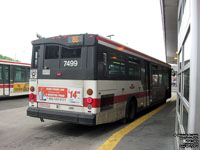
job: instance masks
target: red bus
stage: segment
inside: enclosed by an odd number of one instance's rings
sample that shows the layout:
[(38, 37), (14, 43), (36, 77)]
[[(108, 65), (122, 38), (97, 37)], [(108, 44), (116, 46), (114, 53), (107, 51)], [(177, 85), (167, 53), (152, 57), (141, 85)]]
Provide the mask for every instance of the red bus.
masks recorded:
[(29, 93), (29, 85), (30, 69), (30, 65), (32, 64), (16, 62), (12, 61), (0, 60), (0, 97), (16, 96), (23, 95), (28, 95)]

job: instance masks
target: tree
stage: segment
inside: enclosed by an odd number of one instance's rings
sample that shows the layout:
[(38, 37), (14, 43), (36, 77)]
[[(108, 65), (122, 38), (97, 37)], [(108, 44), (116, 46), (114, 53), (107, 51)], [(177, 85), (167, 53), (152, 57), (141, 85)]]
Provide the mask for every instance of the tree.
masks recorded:
[(12, 61), (21, 62), (18, 60), (16, 60), (12, 58), (5, 56), (4, 56), (0, 54), (0, 59), (5, 60)]

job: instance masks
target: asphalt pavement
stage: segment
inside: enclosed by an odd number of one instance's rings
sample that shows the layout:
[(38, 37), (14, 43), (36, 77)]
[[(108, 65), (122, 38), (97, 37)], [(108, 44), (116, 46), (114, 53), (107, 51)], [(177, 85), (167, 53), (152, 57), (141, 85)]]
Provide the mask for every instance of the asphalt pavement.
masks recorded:
[(19, 97), (12, 99), (0, 99), (0, 114), (1, 118), (0, 125), (0, 150), (25, 150), (29, 149), (34, 150), (56, 150), (54, 149), (63, 150), (93, 150), (97, 149), (114, 133), (125, 126), (125, 125), (120, 122), (118, 122), (96, 126), (88, 126), (80, 125), (69, 123), (61, 122), (57, 121), (45, 120), (45, 122), (40, 122), (39, 118), (34, 118), (26, 116), (26, 111), (28, 104), (28, 97)]
[[(11, 98), (0, 98), (0, 150), (29, 150), (27, 149), (36, 150), (95, 150), (99, 148), (103, 144), (115, 133), (128, 125), (119, 121), (114, 123), (105, 124), (96, 126), (87, 126), (69, 123), (49, 120), (45, 120), (45, 122), (40, 122), (39, 118), (34, 118), (26, 116), (26, 110), (28, 107), (28, 97), (15, 97)], [(116, 148), (120, 149), (125, 146), (127, 147), (129, 142), (122, 142), (128, 138), (124, 138)], [(138, 114), (136, 120), (142, 116), (153, 110), (155, 108), (151, 108)], [(131, 135), (134, 131), (130, 133)], [(145, 132), (143, 136), (145, 137)]]
[(14, 97), (8, 97), (4, 98), (6, 97), (2, 98), (1, 96), (0, 101), (0, 111), (10, 109), (17, 108), (21, 107), (28, 106), (28, 96), (16, 96)]

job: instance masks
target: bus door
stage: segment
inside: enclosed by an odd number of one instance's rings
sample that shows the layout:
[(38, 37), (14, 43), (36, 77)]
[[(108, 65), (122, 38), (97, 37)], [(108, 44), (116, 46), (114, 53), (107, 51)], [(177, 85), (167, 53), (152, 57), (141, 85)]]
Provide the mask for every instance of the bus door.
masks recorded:
[(9, 75), (10, 77), (9, 72), (9, 66), (7, 65), (2, 65), (0, 70), (2, 70), (1, 74), (2, 72), (2, 86), (3, 84), (2, 89), (3, 87), (2, 95), (5, 96), (9, 96), (10, 92), (10, 82)]
[(146, 62), (144, 62), (140, 65), (142, 66), (141, 69), (141, 80), (143, 88), (144, 92), (143, 90), (143, 95), (144, 97), (143, 96), (144, 107), (149, 106), (150, 102), (150, 82), (149, 75), (150, 77), (149, 72), (149, 64)]
[(3, 81), (3, 67), (4, 66), (0, 65), (0, 96), (3, 96), (4, 94)]
[(150, 64), (146, 62), (146, 84), (147, 88), (146, 97), (146, 106), (149, 106), (150, 105), (151, 93), (150, 88), (151, 90), (150, 85)]
[(157, 103), (164, 98), (165, 90), (165, 89), (162, 84), (162, 72), (159, 67), (160, 66), (154, 65), (152, 65), (152, 101), (153, 103)]

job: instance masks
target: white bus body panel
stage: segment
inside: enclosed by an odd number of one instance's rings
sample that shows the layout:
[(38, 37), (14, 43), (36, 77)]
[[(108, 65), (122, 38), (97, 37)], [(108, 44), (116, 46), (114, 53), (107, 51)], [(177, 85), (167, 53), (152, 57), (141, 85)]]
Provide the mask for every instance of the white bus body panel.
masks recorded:
[[(101, 96), (106, 95), (113, 94), (116, 98), (116, 96), (120, 96), (132, 94), (140, 92), (143, 92), (143, 88), (141, 82), (142, 81), (127, 81), (105, 80), (61, 80), (41, 79), (31, 79), (30, 82), (30, 86), (34, 86), (35, 88), (34, 94), (38, 96), (38, 87), (48, 87), (67, 88), (69, 87), (82, 88), (82, 105), (83, 103), (83, 99), (86, 98), (90, 97), (94, 99), (101, 99)], [(116, 103), (113, 104), (113, 108), (111, 109), (100, 111), (100, 108), (96, 108), (88, 109), (88, 107), (84, 107), (83, 105), (78, 106), (72, 105), (66, 105), (57, 103), (53, 103), (43, 102), (34, 103), (34, 107), (37, 107), (49, 109), (64, 110), (64, 111), (88, 113), (96, 114), (96, 124), (100, 124), (117, 121), (125, 117), (125, 113), (127, 101), (129, 99), (127, 99), (122, 102)], [(138, 107), (145, 106), (147, 106), (146, 101), (146, 97), (141, 97), (143, 98), (137, 98), (137, 101)], [(87, 89), (91, 89), (93, 90), (93, 94), (91, 96), (87, 94)], [(28, 105), (33, 106), (30, 101)], [(134, 85), (134, 88), (130, 88), (131, 85)]]

